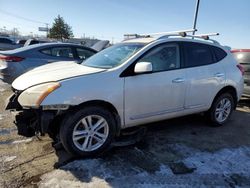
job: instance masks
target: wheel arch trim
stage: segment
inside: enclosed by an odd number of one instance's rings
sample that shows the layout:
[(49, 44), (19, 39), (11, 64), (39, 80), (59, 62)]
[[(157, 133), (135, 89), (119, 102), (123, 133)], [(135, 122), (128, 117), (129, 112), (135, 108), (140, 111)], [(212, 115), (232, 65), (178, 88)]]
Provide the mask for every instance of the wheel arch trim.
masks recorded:
[(236, 108), (238, 100), (237, 94), (237, 90), (234, 86), (228, 85), (224, 87), (218, 91), (213, 99), (213, 100), (210, 105), (210, 108), (216, 99), (218, 97), (222, 94), (227, 92), (228, 93), (232, 94), (232, 96), (234, 100), (234, 109)]
[(122, 121), (120, 115), (118, 111), (114, 105), (106, 101), (102, 100), (90, 100), (92, 101), (87, 101), (74, 106), (70, 106), (72, 107), (68, 109), (71, 110), (72, 110), (81, 108), (89, 106), (97, 106), (102, 107), (106, 109), (112, 113), (115, 119), (116, 123), (116, 133), (117, 137), (120, 133), (120, 132), (122, 125)]

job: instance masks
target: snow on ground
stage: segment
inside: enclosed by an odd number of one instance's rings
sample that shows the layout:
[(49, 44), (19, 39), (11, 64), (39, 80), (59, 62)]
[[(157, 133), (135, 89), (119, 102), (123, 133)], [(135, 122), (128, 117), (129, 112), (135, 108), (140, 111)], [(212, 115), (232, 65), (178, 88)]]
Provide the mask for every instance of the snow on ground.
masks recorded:
[(17, 158), (17, 156), (3, 156), (1, 157), (0, 158), (0, 163), (5, 162), (9, 162)]
[(31, 142), (33, 139), (34, 138), (27, 138), (29, 139), (17, 140), (12, 142), (12, 144), (16, 144), (27, 143)]
[(136, 187), (203, 187), (229, 187), (233, 185), (237, 185), (237, 187), (250, 187), (250, 147), (246, 147), (223, 149), (212, 153), (205, 151), (200, 151), (196, 149), (187, 147), (184, 145), (176, 144), (172, 146), (185, 157), (184, 159), (178, 162), (183, 162), (187, 167), (195, 169), (192, 173), (175, 175), (167, 164), (161, 164), (160, 169), (157, 171), (151, 173), (144, 170), (131, 164), (125, 163), (120, 157), (110, 160), (98, 159), (76, 160), (58, 169), (46, 174), (41, 177), (41, 181), (39, 185), (41, 188), (54, 187), (127, 187), (131, 188)]
[(11, 86), (9, 85), (6, 83), (4, 83), (0, 78), (0, 93), (4, 92), (5, 90), (6, 92), (6, 88), (7, 89)]

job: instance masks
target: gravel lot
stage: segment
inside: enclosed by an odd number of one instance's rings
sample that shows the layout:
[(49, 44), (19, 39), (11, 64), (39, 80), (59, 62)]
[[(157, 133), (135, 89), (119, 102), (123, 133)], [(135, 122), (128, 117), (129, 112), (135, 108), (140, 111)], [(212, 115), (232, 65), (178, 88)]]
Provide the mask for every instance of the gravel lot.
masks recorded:
[(94, 159), (74, 159), (62, 150), (55, 150), (51, 145), (51, 141), (49, 137), (34, 138), (28, 139), (17, 135), (15, 126), (13, 123), (13, 115), (9, 112), (4, 110), (4, 101), (11, 93), (9, 85), (0, 82), (0, 187), (110, 187), (210, 187), (250, 187), (250, 99), (242, 99), (228, 124), (222, 127), (211, 127), (204, 119), (202, 115), (193, 115), (147, 125), (148, 130), (142, 141), (136, 145), (112, 148), (105, 156)]

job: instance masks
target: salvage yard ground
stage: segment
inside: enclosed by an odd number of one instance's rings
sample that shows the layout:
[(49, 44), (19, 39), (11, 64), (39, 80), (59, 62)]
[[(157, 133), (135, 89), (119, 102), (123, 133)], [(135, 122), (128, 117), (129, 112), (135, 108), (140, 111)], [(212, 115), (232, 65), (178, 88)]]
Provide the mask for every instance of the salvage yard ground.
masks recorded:
[(9, 112), (4, 110), (4, 102), (11, 92), (10, 88), (7, 84), (0, 83), (0, 187), (103, 187), (174, 187), (250, 187), (250, 99), (244, 99), (241, 100), (229, 123), (222, 127), (212, 127), (205, 121), (203, 116), (199, 115), (194, 115), (147, 125), (148, 130), (142, 141), (136, 145), (123, 147), (112, 148), (105, 156), (94, 159), (74, 159), (62, 150), (55, 150), (51, 145), (51, 141), (49, 137), (33, 138), (28, 139), (17, 135), (16, 129), (13, 123), (13, 115)]

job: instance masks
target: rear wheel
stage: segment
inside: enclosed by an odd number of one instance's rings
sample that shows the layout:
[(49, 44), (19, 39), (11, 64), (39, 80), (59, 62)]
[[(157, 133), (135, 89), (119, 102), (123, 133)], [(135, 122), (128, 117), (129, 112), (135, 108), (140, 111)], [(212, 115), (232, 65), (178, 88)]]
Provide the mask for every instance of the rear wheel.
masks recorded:
[(67, 116), (65, 120), (62, 124), (60, 131), (60, 138), (65, 149), (70, 153), (74, 155), (83, 156), (95, 156), (100, 154), (106, 150), (112, 141), (115, 134), (115, 121), (113, 115), (107, 110), (103, 108), (99, 107), (87, 107), (77, 111), (71, 115)]
[(207, 115), (214, 125), (219, 126), (220, 126), (227, 122), (229, 119), (231, 115), (234, 108), (234, 101), (232, 95), (229, 93), (224, 93), (215, 99), (210, 109), (207, 113)]

